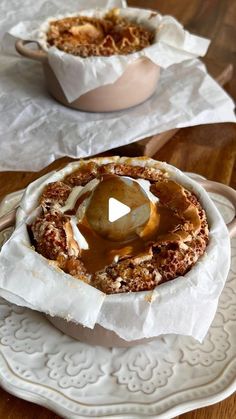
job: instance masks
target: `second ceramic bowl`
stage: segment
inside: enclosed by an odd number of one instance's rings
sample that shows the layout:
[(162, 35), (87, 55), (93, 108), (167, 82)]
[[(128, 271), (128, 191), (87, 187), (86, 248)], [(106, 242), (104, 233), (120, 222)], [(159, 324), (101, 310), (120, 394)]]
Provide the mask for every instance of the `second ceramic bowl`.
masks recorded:
[[(42, 47), (37, 41), (17, 40), (15, 46), (18, 53), (23, 56), (40, 62), (43, 66), (46, 84), (49, 92), (55, 99), (64, 105), (78, 110), (94, 112), (105, 112), (121, 110), (140, 104), (149, 98), (155, 92), (160, 75), (160, 67), (146, 57), (140, 57), (128, 64), (124, 72), (114, 83), (101, 86), (87, 92), (70, 103), (67, 99), (59, 82), (52, 68), (49, 63), (47, 49)], [(33, 43), (37, 45), (37, 50), (29, 48), (28, 44)], [(109, 66), (107, 70), (109, 73)]]

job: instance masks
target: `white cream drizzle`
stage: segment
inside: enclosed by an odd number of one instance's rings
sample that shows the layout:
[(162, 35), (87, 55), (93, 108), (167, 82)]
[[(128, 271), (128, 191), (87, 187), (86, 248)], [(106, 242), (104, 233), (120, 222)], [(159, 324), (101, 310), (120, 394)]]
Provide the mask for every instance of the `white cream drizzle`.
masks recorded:
[(71, 210), (74, 206), (77, 200), (80, 195), (80, 194), (83, 189), (83, 187), (81, 186), (75, 186), (72, 190), (69, 196), (66, 201), (64, 206), (60, 208), (60, 211), (63, 213), (67, 212), (65, 211)]
[[(89, 197), (80, 205), (75, 216), (70, 216), (70, 223), (72, 228), (73, 238), (77, 243), (80, 249), (84, 250), (88, 250), (89, 246), (85, 238), (80, 231), (77, 224), (83, 217), (85, 213), (87, 205), (89, 201)], [(72, 190), (63, 207), (59, 208), (62, 213), (73, 209), (75, 205), (77, 200), (80, 196), (88, 191), (92, 190), (96, 187), (99, 182), (99, 179), (93, 179), (84, 186), (75, 186)]]
[(76, 242), (77, 242), (80, 249), (87, 250), (89, 249), (89, 246), (86, 240), (82, 234), (81, 233), (77, 225), (77, 218), (76, 216), (72, 216), (70, 219), (70, 221), (73, 233), (73, 237)]
[(97, 185), (100, 182), (97, 178), (93, 179), (84, 186), (75, 186), (72, 190), (69, 196), (66, 201), (65, 205), (64, 206), (60, 208), (60, 211), (64, 213), (69, 210), (72, 210), (74, 207), (78, 198), (83, 194), (91, 190), (92, 191)]
[(137, 182), (141, 187), (152, 203), (155, 204), (158, 202), (159, 202), (159, 198), (153, 194), (150, 190), (150, 186), (151, 184), (149, 180), (143, 179), (134, 179), (130, 177), (126, 176), (121, 177), (125, 180), (131, 181), (127, 183), (129, 183), (132, 181)]

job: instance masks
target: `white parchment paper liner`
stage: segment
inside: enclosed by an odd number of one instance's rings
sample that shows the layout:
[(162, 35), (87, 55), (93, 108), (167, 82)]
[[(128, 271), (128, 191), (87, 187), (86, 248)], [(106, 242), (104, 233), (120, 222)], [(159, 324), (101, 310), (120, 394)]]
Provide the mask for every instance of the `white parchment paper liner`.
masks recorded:
[[(43, 177), (29, 185), (22, 199), (17, 215), (17, 222), (15, 232), (3, 247), (0, 256), (0, 295), (13, 303), (28, 307), (77, 322), (91, 328), (97, 323), (108, 329), (113, 331), (128, 341), (171, 333), (189, 335), (201, 341), (206, 334), (215, 314), (219, 297), (227, 277), (230, 265), (230, 242), (227, 229), (221, 216), (204, 189), (177, 169), (164, 163), (145, 158), (126, 160), (130, 164), (147, 165), (161, 167), (167, 170), (172, 178), (196, 193), (206, 211), (210, 228), (210, 241), (205, 254), (186, 275), (159, 286), (151, 292), (144, 292), (110, 295), (106, 295), (92, 287), (58, 270), (49, 262), (31, 248), (25, 223), (28, 217), (37, 206), (39, 196), (47, 183), (61, 179), (67, 174), (79, 167), (80, 162), (72, 163), (62, 170)], [(111, 161), (118, 160), (118, 158), (101, 158), (96, 160), (102, 164)], [(121, 162), (126, 162), (125, 158), (120, 158)]]
[[(155, 31), (155, 36), (154, 43), (150, 46), (136, 53), (125, 55), (115, 55), (108, 57), (90, 57), (84, 58), (71, 55), (56, 48), (47, 46), (47, 33), (50, 21), (67, 16), (75, 15), (70, 13), (50, 17), (44, 22), (20, 22), (8, 32), (12, 37), (37, 41), (48, 54), (49, 63), (53, 70), (59, 82), (68, 101), (71, 102), (78, 98), (83, 94), (100, 86), (115, 82), (124, 72), (128, 64), (136, 60), (141, 57), (147, 57), (156, 64), (163, 68), (167, 68), (172, 65), (190, 59), (205, 55), (210, 42), (208, 39), (202, 38), (191, 34), (184, 30), (183, 26), (175, 19), (170, 16), (162, 16), (149, 10), (130, 8), (123, 8), (119, 10), (121, 15), (149, 27)], [(103, 17), (109, 9), (98, 9), (84, 10), (81, 14), (92, 17)]]
[(124, 111), (107, 113), (91, 113), (81, 112), (64, 107), (51, 98), (45, 89), (41, 67), (37, 62), (5, 56), (1, 58), (0, 75), (0, 140), (1, 144), (0, 163), (0, 170), (18, 170), (37, 171), (59, 158), (65, 156), (76, 158), (81, 158), (94, 155), (116, 147), (120, 147), (140, 139), (175, 128), (211, 123), (224, 122), (235, 122), (234, 103), (224, 91), (207, 73), (203, 64), (197, 59), (187, 61), (174, 65), (163, 71), (156, 91), (151, 98), (141, 105)]
[[(18, 56), (15, 50), (15, 38), (9, 34), (0, 45), (1, 52), (0, 79), (0, 116), (1, 120), (0, 131), (1, 151), (0, 156), (0, 170), (19, 170), (38, 171), (55, 160), (66, 155), (75, 158), (81, 158), (94, 155), (116, 147), (122, 146), (146, 137), (176, 128), (201, 124), (223, 122), (235, 122), (234, 103), (219, 85), (208, 75), (204, 66), (198, 59), (187, 60), (169, 67), (162, 72), (156, 91), (151, 98), (141, 105), (123, 111), (107, 113), (89, 113), (76, 111), (62, 106), (49, 96), (44, 85), (44, 80), (40, 64)], [(63, 3), (59, 0), (39, 0), (33, 4), (31, 0), (24, 0), (24, 8), (21, 3), (14, 3), (14, 8), (10, 0), (1, 0), (0, 5), (0, 38), (14, 25), (21, 21), (27, 20), (31, 26), (35, 21), (35, 30), (49, 16), (54, 16), (59, 13), (66, 14), (77, 9), (99, 6), (104, 7), (121, 6), (121, 2), (117, 0), (101, 1), (69, 0)]]

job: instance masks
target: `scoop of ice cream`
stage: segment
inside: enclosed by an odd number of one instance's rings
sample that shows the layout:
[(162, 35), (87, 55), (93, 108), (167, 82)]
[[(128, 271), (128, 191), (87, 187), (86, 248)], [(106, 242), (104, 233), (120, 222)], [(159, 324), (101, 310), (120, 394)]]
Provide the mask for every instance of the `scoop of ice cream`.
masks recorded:
[[(86, 217), (88, 222), (92, 229), (101, 236), (114, 241), (128, 241), (138, 235), (137, 231), (149, 221), (152, 203), (142, 186), (136, 181), (132, 179), (124, 177), (120, 177), (115, 175), (106, 175), (96, 187), (93, 192), (86, 210)], [(110, 221), (111, 218), (109, 200), (112, 198), (116, 200), (130, 208), (130, 212), (114, 221)]]

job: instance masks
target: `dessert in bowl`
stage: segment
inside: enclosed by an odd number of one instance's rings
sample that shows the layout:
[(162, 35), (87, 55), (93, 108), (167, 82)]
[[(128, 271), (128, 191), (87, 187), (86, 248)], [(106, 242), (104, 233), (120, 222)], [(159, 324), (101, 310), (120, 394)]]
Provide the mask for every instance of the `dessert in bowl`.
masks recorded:
[[(146, 158), (130, 158), (108, 157), (76, 162), (70, 164), (61, 170), (45, 176), (32, 183), (27, 189), (17, 212), (15, 231), (1, 251), (0, 257), (4, 272), (0, 277), (1, 295), (13, 302), (44, 312), (55, 326), (66, 333), (85, 342), (107, 346), (130, 346), (165, 333), (172, 333), (190, 335), (200, 340), (204, 337), (214, 317), (218, 300), (228, 273), (230, 261), (230, 248), (229, 233), (218, 211), (203, 188), (172, 166)], [(206, 187), (227, 196), (236, 207), (236, 193), (230, 188), (212, 182), (202, 181)], [(117, 217), (115, 203), (121, 204), (127, 210)], [(230, 234), (235, 232), (235, 219), (230, 225)], [(19, 288), (19, 273), (23, 279)], [(12, 269), (13, 264), (18, 270)]]
[[(185, 274), (205, 251), (208, 241), (208, 225), (205, 212), (195, 195), (173, 180), (169, 179), (168, 173), (163, 170), (137, 166), (115, 162), (100, 165), (95, 162), (85, 162), (79, 169), (57, 182), (49, 183), (45, 188), (40, 198), (40, 213), (29, 227), (35, 250), (48, 259), (53, 260), (60, 269), (79, 279), (83, 280), (107, 294), (153, 290), (157, 285)], [(109, 202), (111, 198), (127, 206), (130, 212), (114, 221), (109, 221)]]
[[(156, 14), (148, 10), (146, 22), (141, 24), (122, 16), (122, 9), (111, 9), (113, 10), (100, 12), (91, 10), (63, 17), (47, 19), (39, 29), (38, 42), (38, 52), (27, 47), (29, 41), (17, 40), (16, 49), (21, 55), (41, 62), (43, 66), (47, 87), (52, 96), (65, 105), (80, 110), (98, 112), (106, 112), (124, 109), (141, 103), (150, 97), (155, 91), (160, 76), (160, 67), (145, 56), (138, 57), (134, 54), (148, 47), (154, 42), (154, 32), (150, 27), (149, 17)], [(66, 54), (84, 59), (82, 65), (86, 67), (88, 60), (93, 59), (94, 77), (96, 77), (96, 68), (97, 62), (103, 60), (104, 71), (109, 74), (110, 62), (106, 59), (114, 55), (135, 57), (128, 62), (124, 72), (113, 83), (109, 82), (88, 91), (72, 101), (68, 100), (50, 64), (48, 53), (52, 47)], [(81, 71), (81, 62), (73, 60), (74, 77), (80, 77)], [(133, 9), (138, 19), (139, 9)], [(117, 72), (121, 71), (117, 67)]]

